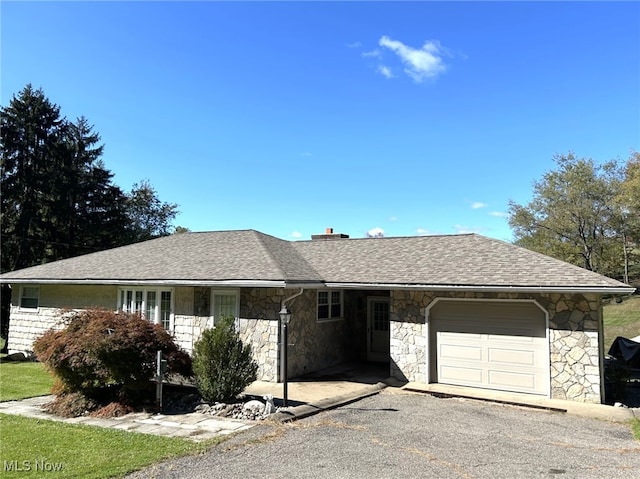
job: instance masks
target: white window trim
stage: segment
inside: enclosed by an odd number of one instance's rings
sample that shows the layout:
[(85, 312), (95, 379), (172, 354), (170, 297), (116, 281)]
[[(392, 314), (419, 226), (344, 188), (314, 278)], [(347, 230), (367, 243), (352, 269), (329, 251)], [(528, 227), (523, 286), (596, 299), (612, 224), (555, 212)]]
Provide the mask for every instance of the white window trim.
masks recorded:
[(171, 294), (170, 312), (169, 319), (169, 326), (166, 330), (173, 333), (175, 326), (175, 318), (174, 309), (175, 295), (174, 288), (160, 287), (130, 286), (132, 287), (121, 287), (118, 289), (117, 306), (118, 311), (124, 311), (123, 307), (122, 296), (123, 292), (130, 291), (136, 292), (140, 291), (144, 292), (141, 309), (141, 312), (146, 313), (146, 298), (148, 292), (156, 292), (156, 311), (155, 318), (153, 318), (153, 323), (162, 325), (160, 314), (161, 309), (160, 308), (163, 292), (170, 292)]
[[(339, 290), (333, 289), (318, 289), (316, 295), (316, 323), (324, 323), (340, 321), (344, 321), (344, 291), (340, 289)], [(319, 311), (319, 292), (329, 292), (329, 301), (328, 305), (329, 309), (329, 316), (331, 313), (331, 292), (340, 292), (340, 316), (336, 317), (320, 318), (318, 317)]]
[[(31, 311), (29, 312), (39, 311), (40, 305), (40, 285), (21, 285), (19, 289), (18, 308), (22, 311)], [(38, 293), (37, 297), (38, 305), (34, 308), (22, 306), (22, 301), (25, 288), (30, 288), (37, 289)]]
[(240, 288), (215, 289), (211, 288), (210, 305), (210, 317), (208, 323), (208, 328), (215, 328), (215, 318), (217, 313), (215, 310), (215, 295), (229, 295), (233, 294), (235, 297), (235, 315), (234, 313), (236, 329), (238, 328), (240, 295)]

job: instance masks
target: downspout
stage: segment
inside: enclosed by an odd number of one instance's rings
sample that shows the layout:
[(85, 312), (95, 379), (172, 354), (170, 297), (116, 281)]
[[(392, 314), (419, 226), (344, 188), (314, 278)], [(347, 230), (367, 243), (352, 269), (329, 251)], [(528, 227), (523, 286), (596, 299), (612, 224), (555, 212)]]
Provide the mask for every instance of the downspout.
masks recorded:
[(287, 302), (297, 297), (303, 293), (304, 289), (305, 288), (300, 288), (300, 291), (282, 300), (281, 304), (281, 308), (285, 306)]
[[(289, 346), (285, 344), (285, 336), (284, 331), (285, 325), (280, 322), (280, 359), (279, 364), (280, 368), (279, 377), (279, 381), (282, 382), (286, 376), (285, 363), (284, 358), (286, 353), (285, 349)], [(295, 298), (299, 296), (304, 292), (304, 288), (300, 288), (300, 291), (286, 298), (281, 301), (281, 309), (285, 307), (288, 302)]]

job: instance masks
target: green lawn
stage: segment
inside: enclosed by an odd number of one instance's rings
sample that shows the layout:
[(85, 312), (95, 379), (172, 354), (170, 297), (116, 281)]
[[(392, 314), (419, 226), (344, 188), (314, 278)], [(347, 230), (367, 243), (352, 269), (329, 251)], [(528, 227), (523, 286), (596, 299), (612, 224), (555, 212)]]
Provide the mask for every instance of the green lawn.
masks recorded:
[[(186, 439), (164, 437), (117, 430), (0, 414), (0, 475), (3, 479), (36, 477), (67, 478), (104, 478), (117, 477), (167, 458), (202, 452), (223, 440), (219, 439), (198, 443)], [(40, 363), (26, 362), (0, 363), (0, 400), (5, 401), (49, 394), (53, 381)]]
[(38, 396), (49, 394), (53, 385), (53, 380), (49, 373), (46, 371), (41, 363), (33, 362), (8, 362), (4, 363), (0, 363), (0, 401), (5, 401)]
[(3, 479), (36, 477), (67, 478), (103, 478), (120, 477), (130, 472), (168, 458), (203, 452), (218, 441), (214, 440), (198, 443), (185, 439), (150, 435), (111, 429), (71, 424), (4, 414), (0, 414), (0, 465)]
[(614, 301), (604, 306), (603, 317), (604, 315), (604, 335), (605, 353), (609, 351), (610, 346), (617, 336), (622, 336), (630, 339), (640, 335), (640, 295), (634, 295), (625, 298), (621, 304)]

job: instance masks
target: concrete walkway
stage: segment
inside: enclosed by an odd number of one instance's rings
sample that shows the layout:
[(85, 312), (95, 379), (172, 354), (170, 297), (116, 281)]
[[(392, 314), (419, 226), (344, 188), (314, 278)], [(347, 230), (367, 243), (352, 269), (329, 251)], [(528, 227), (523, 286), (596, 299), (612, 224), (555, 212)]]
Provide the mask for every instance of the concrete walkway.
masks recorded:
[(53, 420), (71, 424), (79, 424), (118, 429), (141, 433), (186, 438), (196, 441), (201, 441), (246, 430), (256, 424), (249, 421), (242, 421), (196, 413), (169, 415), (145, 413), (133, 413), (115, 418), (98, 418), (86, 416), (71, 418), (63, 418), (43, 411), (41, 406), (53, 400), (54, 396), (43, 396), (17, 401), (0, 402), (0, 413), (18, 415), (41, 419)]
[[(240, 432), (256, 425), (260, 421), (240, 420), (214, 416), (197, 412), (181, 414), (132, 413), (116, 418), (97, 418), (86, 416), (71, 418), (63, 418), (43, 411), (42, 406), (54, 400), (54, 396), (43, 396), (17, 401), (0, 402), (0, 413), (59, 421), (71, 424), (81, 424), (102, 427), (107, 427), (142, 433), (186, 438), (196, 441), (202, 441), (216, 437)], [(319, 375), (293, 380), (288, 383), (288, 407), (280, 409), (278, 413), (269, 416), (269, 420), (285, 422), (304, 417), (337, 407), (377, 393), (387, 385), (376, 381), (381, 377), (375, 368), (342, 367), (324, 371)], [(245, 395), (261, 398), (268, 394), (273, 396), (277, 406), (282, 405), (283, 391), (283, 384), (258, 381), (245, 390)], [(340, 375), (347, 380), (324, 380), (328, 378)]]

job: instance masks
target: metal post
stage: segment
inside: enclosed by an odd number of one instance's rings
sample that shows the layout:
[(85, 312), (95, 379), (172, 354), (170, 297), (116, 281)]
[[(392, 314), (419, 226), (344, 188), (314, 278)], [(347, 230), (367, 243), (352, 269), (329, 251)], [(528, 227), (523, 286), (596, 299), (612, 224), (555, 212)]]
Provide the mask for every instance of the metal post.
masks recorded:
[(156, 411), (161, 414), (162, 411), (162, 378), (163, 376), (162, 351), (158, 350), (157, 353), (156, 385)]
[(288, 327), (287, 322), (284, 322), (283, 327), (283, 368), (284, 372), (283, 379), (283, 407), (287, 407), (288, 395), (288, 346)]

